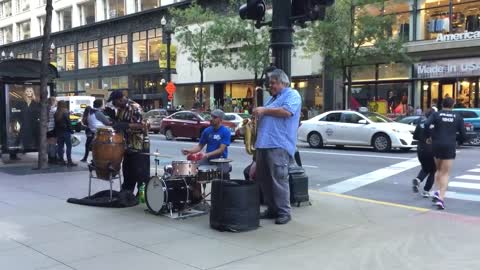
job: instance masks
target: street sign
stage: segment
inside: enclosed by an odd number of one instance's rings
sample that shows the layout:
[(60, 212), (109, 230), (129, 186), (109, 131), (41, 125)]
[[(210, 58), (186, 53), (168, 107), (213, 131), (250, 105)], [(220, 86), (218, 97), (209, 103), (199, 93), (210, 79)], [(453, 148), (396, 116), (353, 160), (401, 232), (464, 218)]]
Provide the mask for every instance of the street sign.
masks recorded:
[(165, 88), (168, 94), (168, 99), (171, 100), (173, 99), (173, 95), (175, 92), (176, 91), (176, 87), (174, 83), (170, 81), (171, 82), (168, 82)]

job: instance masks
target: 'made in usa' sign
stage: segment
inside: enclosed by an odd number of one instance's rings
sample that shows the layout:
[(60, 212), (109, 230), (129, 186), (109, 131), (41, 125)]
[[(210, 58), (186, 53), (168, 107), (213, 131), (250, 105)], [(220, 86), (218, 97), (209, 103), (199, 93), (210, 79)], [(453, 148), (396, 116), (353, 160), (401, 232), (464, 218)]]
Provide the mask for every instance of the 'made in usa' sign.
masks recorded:
[(444, 60), (421, 62), (414, 65), (415, 74), (415, 78), (423, 79), (434, 78), (454, 77), (471, 76), (480, 76), (480, 58), (468, 58), (464, 59), (456, 59)]

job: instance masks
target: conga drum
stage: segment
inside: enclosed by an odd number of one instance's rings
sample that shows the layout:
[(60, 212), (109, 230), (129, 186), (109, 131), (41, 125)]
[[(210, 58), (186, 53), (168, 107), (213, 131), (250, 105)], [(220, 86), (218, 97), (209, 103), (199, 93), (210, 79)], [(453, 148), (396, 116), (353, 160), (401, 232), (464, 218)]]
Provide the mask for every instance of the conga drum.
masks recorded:
[(95, 166), (96, 173), (98, 178), (106, 180), (109, 180), (114, 177), (121, 167), (121, 163), (123, 159), (125, 148), (125, 141), (123, 135), (120, 133), (115, 132), (114, 128), (108, 127), (97, 128), (95, 136), (92, 142), (93, 165)]

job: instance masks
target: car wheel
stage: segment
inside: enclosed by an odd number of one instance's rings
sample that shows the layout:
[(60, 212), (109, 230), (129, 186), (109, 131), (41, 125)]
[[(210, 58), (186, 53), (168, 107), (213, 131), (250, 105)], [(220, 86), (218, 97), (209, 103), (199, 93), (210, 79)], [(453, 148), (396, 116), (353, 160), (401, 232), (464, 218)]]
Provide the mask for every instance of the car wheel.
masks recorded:
[(476, 137), (476, 138), (470, 140), (469, 143), (469, 144), (477, 146), (480, 145), (480, 137)]
[(318, 132), (313, 132), (309, 134), (307, 140), (310, 147), (315, 148), (319, 148), (323, 147), (323, 140), (321, 136)]
[(173, 140), (174, 138), (174, 137), (173, 133), (171, 129), (167, 129), (165, 132), (166, 139), (169, 140)]
[(374, 136), (372, 140), (372, 145), (375, 151), (380, 152), (387, 152), (391, 150), (391, 141), (388, 135), (387, 135), (383, 133), (379, 133)]

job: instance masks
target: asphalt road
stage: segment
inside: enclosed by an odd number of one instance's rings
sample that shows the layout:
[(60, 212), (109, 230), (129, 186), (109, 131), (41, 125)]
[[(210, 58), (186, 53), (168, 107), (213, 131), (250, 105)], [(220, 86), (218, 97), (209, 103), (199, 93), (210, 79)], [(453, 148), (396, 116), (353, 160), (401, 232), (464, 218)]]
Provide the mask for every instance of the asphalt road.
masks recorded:
[[(311, 189), (338, 193), (411, 206), (426, 208), (432, 207), (431, 201), (412, 193), (411, 181), (417, 174), (420, 168), (415, 151), (406, 152), (396, 151), (388, 153), (379, 153), (367, 148), (347, 148), (339, 149), (332, 147), (317, 149), (310, 148), (306, 145), (299, 144), (300, 151), (303, 165), (309, 177), (309, 184)], [(452, 174), (446, 205), (448, 212), (480, 216), (480, 162), (477, 157), (480, 153), (480, 147), (461, 147), (458, 151)], [(181, 149), (191, 147), (196, 143), (189, 140), (166, 141), (164, 136), (151, 134), (151, 152), (158, 151), (170, 158), (161, 158), (160, 162), (162, 167), (174, 160), (183, 160), (186, 158), (180, 153)], [(232, 178), (238, 178), (243, 179), (243, 169), (250, 163), (252, 158), (246, 152), (243, 145), (243, 141), (238, 140), (229, 146), (229, 158), (233, 159), (232, 165), (233, 167)], [(83, 154), (83, 147), (79, 146), (73, 149), (74, 159), (80, 159)], [(153, 169), (154, 163), (152, 156), (151, 163)]]

